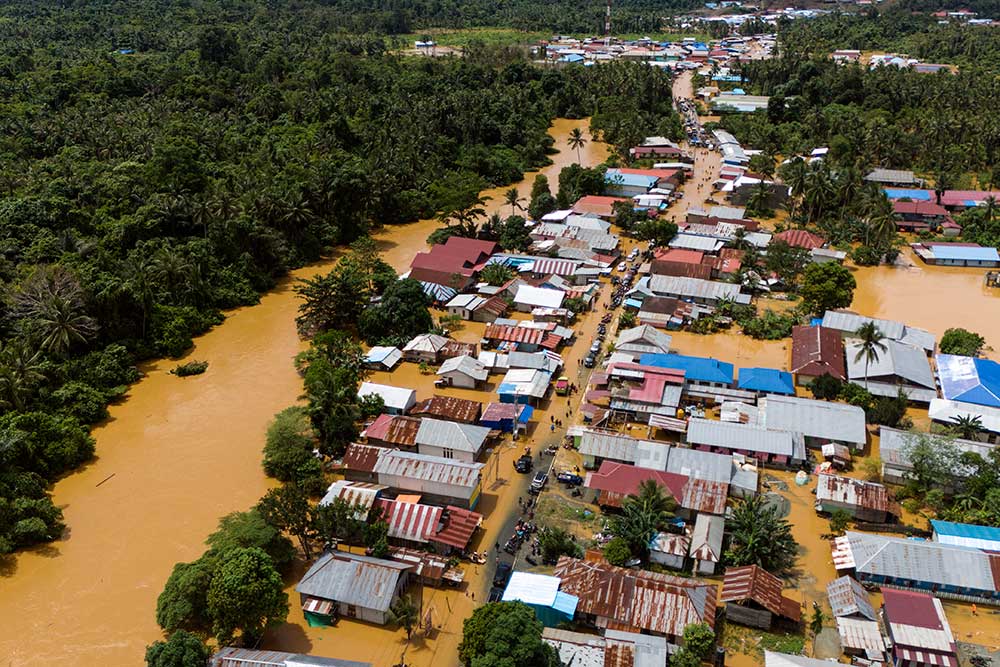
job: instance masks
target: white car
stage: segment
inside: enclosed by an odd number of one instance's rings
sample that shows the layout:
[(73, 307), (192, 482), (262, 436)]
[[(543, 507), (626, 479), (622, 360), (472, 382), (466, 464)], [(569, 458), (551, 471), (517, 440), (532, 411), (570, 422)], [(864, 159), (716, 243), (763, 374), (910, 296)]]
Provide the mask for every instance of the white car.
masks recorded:
[(624, 262), (619, 263), (617, 267), (617, 271), (622, 272), (626, 270), (627, 266), (626, 262), (622, 261)]

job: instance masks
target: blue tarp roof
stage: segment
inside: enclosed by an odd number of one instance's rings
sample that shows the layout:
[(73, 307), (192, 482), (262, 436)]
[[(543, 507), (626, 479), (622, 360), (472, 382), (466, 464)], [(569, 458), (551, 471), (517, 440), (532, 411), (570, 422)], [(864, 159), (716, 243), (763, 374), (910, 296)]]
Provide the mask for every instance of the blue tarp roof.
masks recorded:
[(1000, 407), (1000, 363), (989, 360), (955, 355), (940, 354), (935, 357), (943, 396), (945, 399), (992, 407)]
[(641, 309), (642, 305), (642, 301), (635, 299), (630, 298), (625, 300), (624, 305), (626, 308), (630, 308)]
[(777, 369), (763, 368), (741, 368), (739, 373), (738, 385), (740, 389), (776, 394), (795, 395), (793, 378), (791, 374)]
[(555, 600), (552, 606), (555, 610), (563, 614), (569, 619), (573, 619), (579, 601), (578, 597), (558, 590), (555, 597)]
[(738, 75), (724, 75), (718, 74), (712, 77), (712, 81), (733, 82), (737, 82), (741, 81), (741, 77)]
[(914, 201), (930, 201), (932, 196), (932, 192), (928, 190), (916, 189), (890, 188), (882, 188), (889, 199), (898, 199), (907, 198)]
[(729, 363), (710, 358), (705, 358), (669, 353), (663, 354), (645, 354), (641, 356), (640, 363), (645, 365), (684, 370), (687, 379), (696, 381), (729, 384), (733, 383), (734, 365)]

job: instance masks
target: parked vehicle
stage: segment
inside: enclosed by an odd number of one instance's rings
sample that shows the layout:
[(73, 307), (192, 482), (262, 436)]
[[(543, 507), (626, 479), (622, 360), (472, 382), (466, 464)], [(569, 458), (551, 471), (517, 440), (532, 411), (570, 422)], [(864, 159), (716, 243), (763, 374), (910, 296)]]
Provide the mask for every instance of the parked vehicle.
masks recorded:
[(546, 472), (541, 470), (536, 472), (530, 486), (529, 491), (531, 493), (537, 494), (541, 492), (547, 484), (548, 480), (548, 476)]
[(507, 585), (512, 573), (512, 565), (509, 563), (500, 561), (498, 564), (493, 580), (493, 586), (503, 589)]
[(591, 345), (590, 349), (590, 353), (596, 355), (600, 350), (601, 346), (599, 342), (595, 342)]
[(625, 271), (626, 267), (626, 262), (622, 261), (624, 262), (619, 263), (617, 267), (617, 271), (621, 272)]
[(568, 377), (564, 376), (560, 376), (557, 381), (555, 389), (558, 395), (565, 396), (569, 394), (569, 385), (570, 385)]
[(564, 471), (557, 474), (557, 481), (568, 486), (579, 486), (583, 484), (584, 478), (572, 472)]
[(533, 466), (533, 457), (529, 455), (523, 455), (514, 461), (514, 467), (517, 472), (522, 473), (526, 473), (530, 472)]
[(587, 368), (593, 368), (595, 364), (596, 360), (595, 356), (591, 354), (584, 358), (583, 365)]
[(499, 587), (494, 587), (490, 590), (487, 602), (498, 602), (502, 600), (504, 589)]

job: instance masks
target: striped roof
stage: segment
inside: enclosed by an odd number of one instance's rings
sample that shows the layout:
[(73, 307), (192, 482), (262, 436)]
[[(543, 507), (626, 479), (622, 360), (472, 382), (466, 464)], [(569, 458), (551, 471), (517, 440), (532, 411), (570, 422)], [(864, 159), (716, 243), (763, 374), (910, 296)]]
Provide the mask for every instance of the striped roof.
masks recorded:
[(388, 525), (388, 537), (413, 542), (427, 543), (431, 537), (436, 531), (440, 522), (442, 508), (418, 503), (410, 503), (383, 499), (378, 501), (378, 506), (382, 513), (382, 517)]

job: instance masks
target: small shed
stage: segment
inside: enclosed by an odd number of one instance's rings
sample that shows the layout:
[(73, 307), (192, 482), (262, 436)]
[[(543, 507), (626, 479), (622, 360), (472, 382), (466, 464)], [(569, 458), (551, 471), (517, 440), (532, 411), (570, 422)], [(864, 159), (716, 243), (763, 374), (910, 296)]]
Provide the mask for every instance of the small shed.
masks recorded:
[(894, 520), (900, 513), (900, 509), (892, 499), (887, 488), (880, 484), (832, 474), (820, 473), (818, 477), (818, 483), (816, 493), (816, 511), (824, 513), (831, 513), (837, 509), (845, 511), (857, 520), (875, 523), (886, 523)]
[(507, 432), (513, 432), (516, 424), (518, 429), (525, 429), (533, 413), (533, 409), (530, 405), (495, 402), (487, 405), (480, 420), (480, 424), (491, 429)]
[(724, 517), (718, 515), (699, 513), (696, 519), (690, 542), (690, 555), (694, 561), (694, 573), (701, 575), (711, 575), (715, 573), (717, 565), (722, 559), (722, 548), (725, 524)]
[(429, 364), (438, 363), (442, 356), (442, 350), (448, 342), (448, 339), (441, 335), (425, 333), (417, 336), (410, 340), (403, 348), (402, 353), (405, 360), (413, 362), (424, 362)]
[(720, 599), (725, 605), (727, 619), (737, 623), (766, 630), (770, 629), (775, 618), (797, 626), (801, 623), (801, 607), (800, 603), (782, 595), (782, 580), (756, 565), (731, 568), (726, 570)]
[(416, 390), (369, 382), (363, 382), (358, 393), (359, 398), (371, 395), (379, 396), (383, 400), (385, 413), (403, 415), (416, 404)]
[(478, 360), (466, 355), (446, 359), (436, 374), (450, 386), (470, 389), (474, 389), (487, 380), (489, 373), (485, 366)]
[(685, 563), (690, 548), (691, 540), (688, 536), (675, 533), (657, 532), (648, 544), (650, 561), (678, 571), (685, 569)]
[(365, 365), (373, 370), (386, 371), (390, 371), (399, 363), (402, 358), (402, 352), (397, 347), (389, 346), (375, 346), (370, 349), (365, 358)]
[(502, 598), (503, 602), (520, 601), (532, 608), (540, 621), (547, 627), (553, 627), (573, 620), (579, 599), (575, 596), (559, 591), (561, 582), (558, 577), (517, 571), (512, 574)]

